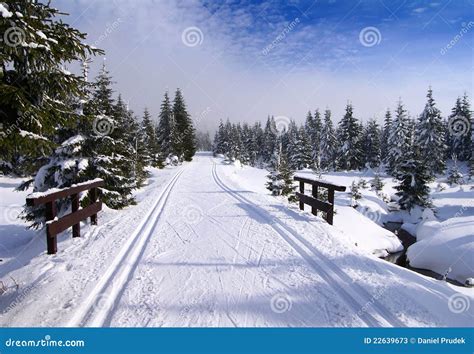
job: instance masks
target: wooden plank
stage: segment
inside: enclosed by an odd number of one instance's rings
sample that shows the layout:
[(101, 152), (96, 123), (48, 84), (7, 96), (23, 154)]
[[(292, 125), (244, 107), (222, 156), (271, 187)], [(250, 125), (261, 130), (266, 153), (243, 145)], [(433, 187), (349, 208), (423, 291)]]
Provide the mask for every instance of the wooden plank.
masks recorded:
[(333, 204), (327, 203), (301, 193), (296, 193), (300, 201), (300, 203), (302, 202), (305, 204), (309, 205), (318, 209), (324, 212), (327, 212), (333, 208)]
[[(318, 199), (318, 186), (316, 184), (312, 184), (312, 197), (316, 199)], [(313, 206), (312, 209), (312, 214), (316, 216), (318, 215), (317, 210), (318, 210), (317, 208)]]
[(340, 192), (346, 191), (346, 187), (345, 186), (333, 184), (326, 181), (319, 180), (317, 179), (313, 179), (297, 176), (295, 176), (293, 180), (309, 184), (314, 184), (320, 187), (336, 190), (334, 191), (342, 191)]
[[(334, 207), (332, 207), (330, 211), (327, 212), (326, 217), (326, 221), (331, 225), (333, 225), (334, 209)], [(328, 202), (334, 206), (334, 190), (330, 189), (328, 191)]]
[[(79, 210), (79, 195), (77, 194), (72, 194), (71, 197), (71, 208), (72, 214), (73, 214)], [(72, 234), (73, 238), (80, 237), (80, 222), (76, 223), (77, 224), (72, 225)]]
[(78, 223), (82, 220), (86, 219), (90, 216), (99, 212), (102, 208), (102, 202), (100, 201), (86, 207), (86, 208), (81, 209), (74, 213), (66, 215), (58, 220), (48, 224), (48, 228), (49, 232), (53, 234), (57, 234), (65, 230), (73, 225)]
[[(301, 181), (299, 183), (299, 192), (300, 194), (304, 194), (304, 183), (305, 182)], [(300, 200), (299, 198), (299, 208), (300, 210), (304, 210), (304, 203), (301, 198)]]
[[(97, 188), (92, 188), (90, 191), (89, 198), (90, 196), (90, 203), (92, 204), (96, 202), (97, 200), (98, 195), (97, 192)], [(90, 215), (90, 220), (92, 225), (97, 225), (98, 223), (97, 213)]]
[[(49, 254), (56, 254), (57, 252), (57, 244), (56, 233), (53, 232), (55, 231), (50, 230), (48, 225), (46, 229), (47, 252)], [(50, 221), (55, 219), (57, 213), (56, 209), (56, 205), (55, 201), (51, 201), (46, 204), (46, 221)]]
[(94, 188), (100, 187), (104, 185), (104, 180), (97, 180), (97, 181), (90, 183), (68, 188), (66, 188), (57, 192), (38, 197), (34, 198), (35, 197), (27, 197), (26, 202), (27, 206), (36, 206), (48, 203), (49, 202), (54, 201), (58, 199), (65, 198), (73, 194), (76, 194), (80, 192)]

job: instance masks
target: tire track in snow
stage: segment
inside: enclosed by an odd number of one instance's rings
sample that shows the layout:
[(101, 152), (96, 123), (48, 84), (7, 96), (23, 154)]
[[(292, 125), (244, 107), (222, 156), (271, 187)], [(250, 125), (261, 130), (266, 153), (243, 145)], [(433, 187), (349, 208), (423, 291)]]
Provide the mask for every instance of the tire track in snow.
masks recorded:
[[(341, 269), (316, 249), (307, 241), (286, 225), (280, 221), (267, 215), (267, 212), (244, 197), (233, 191), (222, 182), (217, 173), (217, 167), (215, 162), (213, 162), (212, 173), (215, 183), (238, 201), (244, 203), (263, 219), (304, 259), (309, 263), (316, 272), (318, 272), (336, 292), (355, 312), (368, 326), (385, 326), (404, 327), (404, 324), (379, 302), (376, 297), (371, 295), (363, 288), (358, 284), (354, 284), (349, 276)], [(319, 259), (319, 263), (303, 249), (305, 248)], [(367, 310), (363, 310), (366, 306)]]
[(71, 327), (80, 327), (84, 326), (101, 327), (111, 319), (117, 301), (123, 292), (128, 281), (131, 277), (149, 240), (159, 220), (166, 202), (174, 186), (184, 171), (183, 167), (167, 184), (162, 190), (152, 207), (149, 213), (145, 216), (140, 224), (129, 238), (104, 274), (93, 288), (84, 302), (79, 306), (71, 319), (67, 324)]

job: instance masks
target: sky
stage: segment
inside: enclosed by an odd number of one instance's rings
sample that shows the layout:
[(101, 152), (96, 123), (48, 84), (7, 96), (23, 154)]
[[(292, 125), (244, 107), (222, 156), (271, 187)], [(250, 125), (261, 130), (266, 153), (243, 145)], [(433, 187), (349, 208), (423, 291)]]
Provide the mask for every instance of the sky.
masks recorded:
[(465, 93), (473, 97), (474, 0), (401, 1), (377, 0), (354, 1), (328, 0), (248, 1), (162, 0), (53, 0), (52, 5), (70, 14), (64, 20), (88, 35), (86, 42), (107, 51), (105, 57), (94, 58), (92, 75), (105, 62), (115, 82), (114, 88), (139, 116), (146, 106), (156, 119), (165, 90), (173, 94), (177, 87), (182, 89), (189, 110), (199, 130), (214, 130), (220, 119), (245, 122), (264, 121), (268, 115), (290, 118), (303, 123), (308, 111), (331, 109), (335, 123), (341, 119), (347, 102), (352, 102), (356, 117), (364, 121), (374, 117), (381, 121), (387, 108), (394, 109), (400, 97), (413, 118), (421, 113), (425, 105), (427, 88), (431, 85), (438, 105), (444, 116), (448, 115), (457, 97)]

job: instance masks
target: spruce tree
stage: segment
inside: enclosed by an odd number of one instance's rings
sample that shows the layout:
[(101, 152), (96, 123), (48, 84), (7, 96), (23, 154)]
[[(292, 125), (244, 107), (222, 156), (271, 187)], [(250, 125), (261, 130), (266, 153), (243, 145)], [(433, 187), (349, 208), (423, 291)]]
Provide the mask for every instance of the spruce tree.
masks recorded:
[(352, 104), (348, 103), (346, 106), (346, 112), (343, 118), (339, 124), (339, 129), (338, 140), (341, 145), (338, 154), (338, 160), (339, 164), (342, 169), (351, 170), (359, 169), (361, 167), (362, 153), (360, 149), (361, 129), (358, 120), (354, 117)]
[(270, 172), (267, 177), (268, 181), (266, 184), (267, 189), (271, 191), (272, 195), (277, 196), (287, 196), (290, 202), (293, 202), (297, 199), (294, 193), (293, 174), (288, 164), (288, 161), (285, 153), (283, 152), (281, 140), (279, 137), (277, 142), (275, 142), (275, 148), (270, 163)]
[[(73, 127), (79, 118), (70, 101), (81, 96), (84, 79), (69, 72), (64, 67), (70, 63), (80, 62), (88, 56), (104, 53), (84, 43), (86, 35), (61, 20), (63, 14), (58, 10), (50, 6), (49, 2), (23, 1), (9, 1), (3, 5), (7, 11), (0, 19), (0, 31), (2, 38), (0, 61), (0, 123), (3, 127), (0, 137), (0, 170), (22, 176), (35, 175), (39, 167), (48, 162), (48, 157), (63, 141), (56, 135), (58, 127)], [(10, 36), (12, 29), (18, 29)]]
[(172, 149), (179, 158), (190, 162), (196, 151), (196, 145), (195, 130), (190, 116), (188, 113), (181, 90), (178, 88), (176, 91), (173, 103), (173, 108), (172, 110), (175, 124), (173, 137), (172, 138)]
[(410, 136), (407, 112), (405, 109), (401, 100), (399, 100), (395, 113), (395, 116), (391, 125), (391, 130), (388, 139), (388, 150), (386, 159), (388, 172), (393, 176), (396, 177), (400, 166), (407, 153), (413, 148), (410, 142)]
[(459, 169), (458, 163), (457, 161), (456, 154), (452, 156), (453, 163), (449, 171), (447, 180), (450, 185), (456, 185), (463, 184), (463, 176)]
[(335, 170), (337, 166), (337, 140), (331, 117), (331, 110), (327, 109), (324, 116), (324, 123), (322, 127), (321, 138), (321, 166), (323, 169), (327, 169), (331, 168)]
[(414, 149), (405, 155), (399, 166), (399, 172), (396, 176), (400, 183), (394, 188), (398, 191), (396, 194), (399, 198), (398, 202), (401, 208), (405, 210), (410, 210), (416, 207), (431, 207), (432, 204), (429, 196), (430, 190), (428, 184), (431, 179), (429, 172), (419, 153), (418, 149)]
[(420, 159), (425, 163), (428, 168), (428, 172), (433, 176), (438, 173), (442, 173), (445, 168), (445, 163), (444, 159), (446, 146), (445, 145), (445, 134), (443, 122), (441, 117), (441, 113), (436, 106), (433, 96), (431, 87), (430, 87), (427, 94), (427, 102), (424, 110), (418, 120), (416, 128), (416, 143), (420, 150)]
[(168, 93), (169, 92), (165, 92), (161, 107), (158, 126), (156, 134), (157, 134), (157, 141), (159, 145), (161, 151), (164, 158), (167, 158), (173, 153), (172, 148), (172, 137), (174, 136), (175, 126), (174, 122), (172, 109)]
[(385, 114), (384, 125), (382, 129), (381, 140), (380, 138), (381, 152), (381, 159), (383, 163), (387, 164), (388, 162), (388, 154), (390, 147), (389, 140), (390, 134), (392, 127), (392, 118), (391, 113), (389, 109), (388, 108)]
[(377, 122), (373, 119), (368, 122), (368, 123), (364, 130), (363, 142), (364, 162), (367, 167), (374, 168), (380, 165), (381, 161), (381, 157), (380, 130)]
[(268, 117), (266, 123), (265, 128), (263, 134), (263, 139), (261, 147), (261, 153), (262, 159), (264, 163), (269, 163), (275, 150), (275, 146), (277, 138), (277, 129), (275, 121), (273, 117)]
[(156, 167), (163, 168), (163, 157), (161, 154), (158, 142), (157, 134), (155, 126), (151, 118), (149, 111), (145, 107), (143, 118), (141, 123), (140, 140), (144, 147), (145, 153), (145, 157), (147, 164)]

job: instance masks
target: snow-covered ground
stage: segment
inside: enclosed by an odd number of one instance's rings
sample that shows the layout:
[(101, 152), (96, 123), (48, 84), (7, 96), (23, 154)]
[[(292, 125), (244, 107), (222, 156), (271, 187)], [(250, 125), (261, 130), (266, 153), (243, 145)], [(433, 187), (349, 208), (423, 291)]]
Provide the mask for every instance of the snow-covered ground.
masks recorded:
[(25, 231), (21, 222), (9, 220), (15, 214), (13, 205), (22, 203), (26, 194), (6, 192), (20, 181), (4, 178), (2, 194), (11, 199), (2, 203), (2, 216), (0, 238), (2, 263), (0, 275), (7, 288), (0, 296), (0, 326), (324, 326), (471, 326), (473, 322), (473, 289), (461, 288), (417, 274), (374, 257), (359, 237), (355, 218), (352, 234), (341, 222), (343, 205), (339, 204), (334, 227), (308, 213), (300, 213), (297, 208), (269, 195), (264, 188), (265, 171), (225, 164), (208, 154), (199, 154), (192, 162), (176, 168), (154, 170), (149, 185), (137, 194), (138, 205), (120, 211), (106, 210), (100, 213), (98, 227), (85, 226), (82, 239), (72, 239), (68, 231), (61, 236), (56, 256), (45, 255), (44, 232)]

